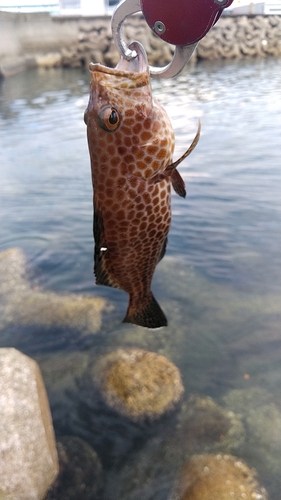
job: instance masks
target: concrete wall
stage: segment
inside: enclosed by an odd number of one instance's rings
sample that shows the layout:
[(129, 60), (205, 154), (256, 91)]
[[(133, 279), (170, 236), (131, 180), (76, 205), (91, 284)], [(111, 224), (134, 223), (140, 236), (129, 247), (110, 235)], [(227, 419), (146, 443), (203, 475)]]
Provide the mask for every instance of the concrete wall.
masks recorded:
[[(11, 13), (0, 11), (0, 74), (6, 76), (30, 67), (41, 66), (53, 66), (76, 67), (86, 66), (90, 61), (100, 62), (113, 67), (119, 59), (119, 54), (112, 40), (109, 16), (91, 17), (72, 16), (66, 17), (52, 17), (47, 13)], [(196, 52), (195, 58), (202, 59), (211, 59), (240, 57), (271, 56), (281, 57), (281, 16), (241, 16), (231, 17), (223, 16), (207, 35), (200, 43)], [(171, 60), (173, 53), (172, 47), (164, 43), (152, 33), (141, 16), (134, 16), (125, 21), (123, 30), (125, 38), (129, 41), (136, 39), (142, 42), (148, 54), (150, 64), (162, 66)]]
[(0, 70), (4, 75), (13, 73), (37, 65), (42, 57), (52, 54), (56, 55), (59, 64), (59, 55), (63, 47), (75, 44), (79, 35), (79, 28), (77, 19), (73, 18), (67, 18), (57, 19), (52, 17), (47, 13), (12, 13), (0, 11)]

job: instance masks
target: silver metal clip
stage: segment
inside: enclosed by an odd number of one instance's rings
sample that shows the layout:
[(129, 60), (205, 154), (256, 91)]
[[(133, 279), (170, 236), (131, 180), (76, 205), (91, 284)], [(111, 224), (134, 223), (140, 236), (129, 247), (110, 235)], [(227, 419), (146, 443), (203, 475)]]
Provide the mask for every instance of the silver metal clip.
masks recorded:
[[(138, 12), (142, 12), (141, 0), (123, 0), (117, 7), (112, 17), (112, 24), (111, 22), (113, 38), (120, 52), (122, 57), (129, 61), (130, 60), (136, 57), (136, 52), (129, 49), (122, 35), (122, 24), (127, 17)], [(167, 78), (176, 76), (183, 68), (190, 59), (198, 43), (184, 46), (176, 46), (172, 61), (167, 66), (162, 67), (149, 66), (151, 76), (158, 78)]]

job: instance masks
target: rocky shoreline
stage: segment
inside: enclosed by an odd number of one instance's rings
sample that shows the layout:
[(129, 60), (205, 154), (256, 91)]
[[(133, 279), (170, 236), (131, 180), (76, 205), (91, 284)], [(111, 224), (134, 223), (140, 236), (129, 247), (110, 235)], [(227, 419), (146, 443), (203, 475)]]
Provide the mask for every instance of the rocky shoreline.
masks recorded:
[[(211, 500), (219, 498), (279, 499), (280, 484), (281, 407), (278, 387), (274, 393), (268, 390), (265, 374), (255, 360), (256, 352), (247, 355), (247, 368), (251, 374), (238, 375), (239, 384), (221, 382), (225, 389), (214, 397), (209, 394), (209, 379), (220, 381), (222, 369), (218, 360), (222, 356), (229, 365), (230, 359), (226, 350), (218, 347), (219, 326), (218, 317), (223, 320), (223, 337), (227, 337), (227, 326), (239, 309), (242, 329), (260, 306), (260, 298), (254, 298), (252, 304), (245, 305), (244, 300), (215, 287), (211, 295), (206, 290), (206, 282), (191, 270), (181, 269), (179, 282), (170, 281), (180, 263), (167, 258), (162, 268), (162, 278), (169, 297), (165, 304), (171, 318), (171, 328), (154, 332), (132, 325), (118, 326), (109, 322), (107, 302), (97, 297), (77, 297), (74, 293), (64, 296), (34, 287), (27, 274), (27, 258), (20, 248), (13, 248), (0, 252), (0, 266), (3, 277), (0, 288), (1, 317), (0, 330), (1, 337), (0, 364), (2, 438), (0, 446), (0, 458), (5, 466), (0, 479), (1, 500), (78, 500), (140, 500), (147, 498), (174, 500)], [(263, 314), (276, 316), (279, 312), (279, 303), (263, 297)], [(187, 280), (189, 284), (189, 294), (184, 309), (180, 307), (177, 297), (183, 296)], [(19, 330), (18, 335), (11, 334), (12, 324)], [(85, 337), (93, 341), (85, 346), (81, 340)], [(186, 333), (186, 314), (189, 318), (188, 337)], [(76, 343), (71, 332), (73, 326), (76, 331)], [(200, 328), (198, 324), (199, 310), (201, 315)], [(204, 368), (204, 374), (200, 374), (200, 366)]]
[[(0, 12), (0, 29), (3, 40), (0, 49), (0, 75), (7, 76), (29, 68), (40, 67), (87, 67), (90, 61), (97, 62), (111, 66), (115, 66), (119, 59), (119, 53), (113, 42), (111, 31), (111, 20), (110, 16), (85, 17), (77, 16), (67, 17), (61, 16), (53, 17), (46, 13), (27, 14)], [(199, 44), (192, 60), (205, 60), (226, 59), (256, 57), (281, 57), (281, 16), (256, 16), (223, 16), (207, 35)], [(124, 37), (127, 41), (138, 40), (144, 45), (151, 65), (162, 66), (170, 62), (173, 55), (173, 47), (162, 42), (148, 27), (141, 15), (136, 15), (125, 21), (123, 29)]]

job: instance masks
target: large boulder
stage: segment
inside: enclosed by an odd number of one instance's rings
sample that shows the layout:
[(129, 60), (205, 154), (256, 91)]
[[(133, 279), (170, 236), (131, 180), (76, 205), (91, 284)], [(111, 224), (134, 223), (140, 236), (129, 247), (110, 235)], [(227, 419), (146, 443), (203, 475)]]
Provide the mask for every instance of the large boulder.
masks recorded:
[(0, 494), (1, 500), (42, 500), (58, 473), (58, 461), (52, 421), (47, 397), (44, 385), (38, 365), (35, 361), (13, 348), (2, 348), (0, 352), (0, 420), (1, 424), (0, 457), (1, 468), (0, 485)]

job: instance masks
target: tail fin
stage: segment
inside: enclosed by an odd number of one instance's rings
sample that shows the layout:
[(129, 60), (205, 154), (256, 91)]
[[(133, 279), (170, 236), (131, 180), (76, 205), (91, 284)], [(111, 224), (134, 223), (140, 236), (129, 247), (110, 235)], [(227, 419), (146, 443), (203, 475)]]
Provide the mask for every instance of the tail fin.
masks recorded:
[(151, 292), (148, 298), (144, 303), (144, 304), (137, 308), (133, 305), (130, 297), (130, 300), (127, 312), (123, 322), (131, 323), (139, 325), (144, 327), (151, 328), (158, 328), (163, 326), (167, 326), (167, 320), (165, 315), (158, 303)]

